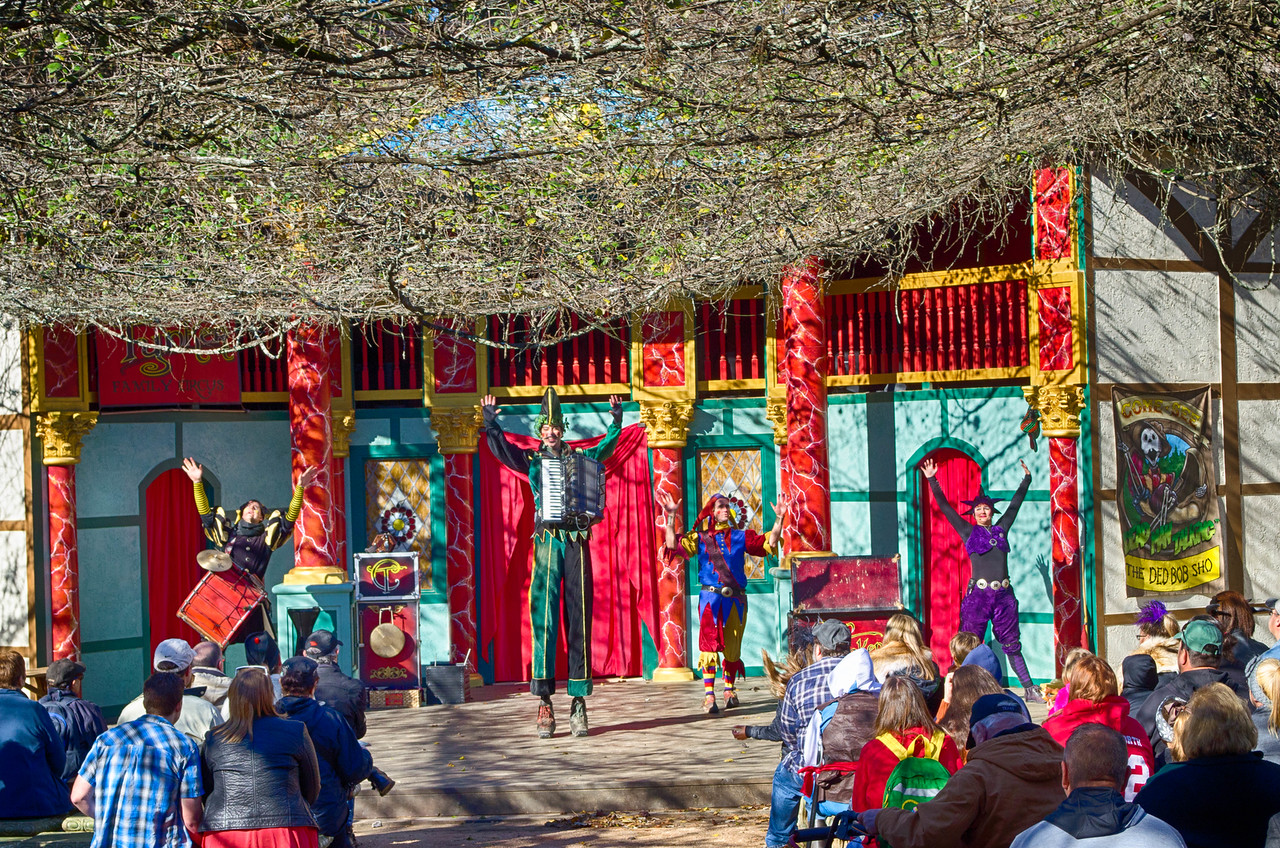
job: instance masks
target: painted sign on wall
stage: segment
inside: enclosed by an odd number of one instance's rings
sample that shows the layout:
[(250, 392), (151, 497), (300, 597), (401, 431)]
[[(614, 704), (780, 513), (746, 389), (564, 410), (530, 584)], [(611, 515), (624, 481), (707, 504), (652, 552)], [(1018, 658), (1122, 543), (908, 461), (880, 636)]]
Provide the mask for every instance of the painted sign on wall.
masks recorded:
[(1213, 439), (1209, 387), (1200, 390), (1141, 394), (1113, 387), (1113, 409), (1117, 446), (1117, 497), (1125, 562), (1127, 596), (1132, 597), (1153, 593), (1213, 593), (1225, 587), (1220, 538), (1220, 520), (1212, 448)]
[(209, 330), (168, 330), (151, 327), (134, 327), (126, 330), (124, 339), (104, 332), (96, 333), (99, 403), (101, 407), (152, 407), (194, 404), (211, 405), (240, 405), (241, 391), (239, 364), (235, 353), (209, 354), (175, 353), (147, 346), (153, 344), (189, 349), (216, 349), (227, 341)]

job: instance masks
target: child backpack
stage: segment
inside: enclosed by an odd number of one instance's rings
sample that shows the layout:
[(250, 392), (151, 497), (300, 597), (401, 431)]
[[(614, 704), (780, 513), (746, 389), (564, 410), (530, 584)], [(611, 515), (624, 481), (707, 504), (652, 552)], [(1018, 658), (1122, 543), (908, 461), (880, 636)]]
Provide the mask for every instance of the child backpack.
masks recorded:
[[(899, 762), (890, 773), (886, 785), (882, 806), (888, 808), (912, 810), (921, 804), (933, 799), (947, 782), (951, 775), (939, 760), (946, 733), (940, 729), (934, 732), (931, 738), (917, 736), (905, 747), (890, 733), (875, 737), (899, 758)], [(915, 747), (917, 741), (924, 743), (921, 755), (911, 755), (910, 750)]]

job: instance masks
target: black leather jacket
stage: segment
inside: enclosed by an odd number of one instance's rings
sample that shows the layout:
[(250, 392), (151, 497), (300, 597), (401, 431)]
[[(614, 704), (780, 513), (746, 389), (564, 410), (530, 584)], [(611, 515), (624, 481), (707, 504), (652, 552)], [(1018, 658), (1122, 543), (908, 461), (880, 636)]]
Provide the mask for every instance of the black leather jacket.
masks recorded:
[(318, 701), (334, 709), (346, 719), (354, 731), (357, 739), (363, 738), (366, 732), (365, 710), (366, 706), (364, 685), (358, 680), (343, 674), (336, 665), (323, 661), (318, 668), (319, 679), (314, 697)]
[(305, 725), (294, 721), (272, 717), (259, 717), (254, 723), (252, 737), (233, 744), (221, 739), (211, 730), (207, 736), (202, 755), (202, 772), (206, 795), (200, 832), (285, 827), (317, 827), (310, 808), (320, 792), (320, 775), (316, 753)]

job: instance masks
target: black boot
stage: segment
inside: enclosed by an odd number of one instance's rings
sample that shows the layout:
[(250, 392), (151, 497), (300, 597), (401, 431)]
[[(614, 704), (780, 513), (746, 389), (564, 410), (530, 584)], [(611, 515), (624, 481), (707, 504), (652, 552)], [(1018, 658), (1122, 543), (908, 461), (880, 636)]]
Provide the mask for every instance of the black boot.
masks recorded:
[(395, 785), (396, 781), (388, 776), (385, 772), (378, 768), (374, 767), (368, 779), (369, 783), (373, 786), (380, 796), (386, 796), (392, 789)]
[(588, 730), (587, 713), (585, 704), (585, 700), (581, 697), (576, 697), (572, 700), (570, 719), (571, 734), (576, 737), (584, 737), (588, 735)]

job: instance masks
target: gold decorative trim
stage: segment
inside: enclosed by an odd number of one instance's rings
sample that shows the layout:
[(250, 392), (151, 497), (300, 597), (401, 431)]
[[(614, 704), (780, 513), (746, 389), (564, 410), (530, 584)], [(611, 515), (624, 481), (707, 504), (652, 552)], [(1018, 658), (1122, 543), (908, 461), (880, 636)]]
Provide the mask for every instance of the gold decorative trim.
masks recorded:
[(351, 409), (333, 408), (330, 413), (331, 419), (331, 439), (332, 455), (335, 459), (350, 457), (350, 439), (357, 426), (355, 410)]
[(766, 404), (766, 417), (773, 424), (774, 430), (773, 440), (776, 445), (783, 445), (787, 443), (787, 408), (785, 395), (768, 397)]
[(661, 667), (654, 669), (651, 682), (658, 683), (663, 683), (686, 682), (696, 679), (693, 670), (689, 668), (668, 668)]
[(76, 412), (55, 410), (39, 415), (36, 420), (36, 432), (42, 441), (43, 449), (43, 464), (48, 465), (73, 465), (79, 462), (83, 437), (97, 424), (98, 412)]
[(1042, 433), (1047, 437), (1077, 438), (1080, 434), (1079, 414), (1084, 406), (1083, 389), (1080, 385), (1024, 386), (1023, 392), (1028, 404), (1040, 412)]
[(317, 566), (295, 566), (283, 576), (281, 582), (286, 585), (320, 585), (350, 583), (351, 579), (343, 568), (337, 565)]
[(430, 416), (431, 427), (437, 432), (437, 443), (441, 454), (470, 454), (476, 452), (478, 438), (483, 419), (480, 406), (452, 408), (433, 407)]
[(643, 399), (639, 404), (640, 421), (645, 426), (649, 440), (649, 446), (655, 448), (683, 448), (687, 442), (689, 425), (693, 417), (693, 400), (648, 401)]

